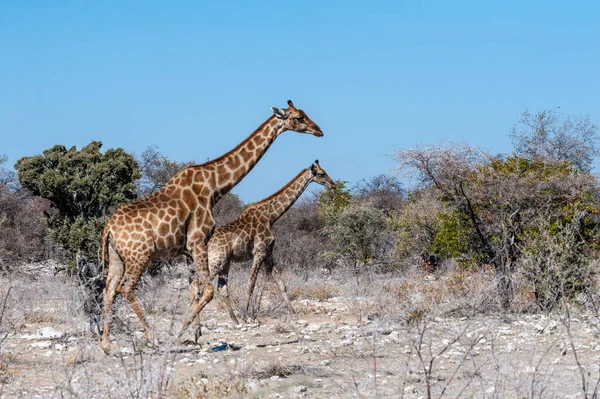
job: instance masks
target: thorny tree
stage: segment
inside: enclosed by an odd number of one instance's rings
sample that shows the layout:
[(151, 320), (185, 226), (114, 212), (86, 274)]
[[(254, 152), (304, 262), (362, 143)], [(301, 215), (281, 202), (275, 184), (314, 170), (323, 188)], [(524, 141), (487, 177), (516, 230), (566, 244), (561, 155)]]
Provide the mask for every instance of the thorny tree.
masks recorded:
[(459, 228), (468, 230), (467, 245), (469, 253), (465, 254), (478, 263), (492, 265), (499, 279), (498, 287), (502, 306), (505, 310), (509, 308), (512, 295), (511, 274), (519, 260), (526, 236), (537, 229), (541, 220), (558, 223), (592, 201), (595, 179), (566, 161), (549, 159), (528, 159), (517, 156), (511, 156), (504, 158), (494, 157), (483, 151), (463, 143), (400, 150), (395, 154), (401, 170), (416, 177), (421, 186), (434, 188), (443, 202), (460, 215), (459, 219), (464, 221)]

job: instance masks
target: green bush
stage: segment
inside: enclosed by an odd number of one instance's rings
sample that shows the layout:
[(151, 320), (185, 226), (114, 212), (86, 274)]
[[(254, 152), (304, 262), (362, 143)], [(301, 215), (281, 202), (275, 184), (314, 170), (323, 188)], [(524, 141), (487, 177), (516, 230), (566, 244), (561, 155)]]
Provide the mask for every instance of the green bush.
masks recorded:
[(109, 149), (104, 153), (100, 152), (101, 142), (94, 141), (78, 151), (75, 147), (67, 148), (61, 145), (56, 145), (44, 151), (42, 155), (22, 158), (16, 162), (15, 167), (21, 185), (35, 195), (48, 199), (57, 211), (47, 213), (50, 235), (55, 242), (69, 252), (73, 257), (78, 254), (94, 259), (98, 254), (101, 230), (108, 216), (119, 206), (136, 198), (136, 189), (135, 180), (141, 177), (136, 160), (122, 149)]

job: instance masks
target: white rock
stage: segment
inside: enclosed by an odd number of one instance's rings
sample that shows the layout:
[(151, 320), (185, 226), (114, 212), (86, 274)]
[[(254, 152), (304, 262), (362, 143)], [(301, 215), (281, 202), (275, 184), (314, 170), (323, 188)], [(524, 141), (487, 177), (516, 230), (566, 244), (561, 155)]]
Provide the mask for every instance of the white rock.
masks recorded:
[(389, 335), (388, 337), (395, 343), (399, 343), (401, 339), (401, 337), (400, 332), (396, 331), (392, 331)]
[(410, 393), (414, 394), (418, 393), (417, 389), (413, 386), (407, 386), (404, 388), (404, 392), (406, 393)]
[(119, 350), (120, 353), (126, 355), (132, 355), (134, 353), (133, 349), (132, 349), (128, 347), (121, 347)]
[(308, 391), (307, 390), (307, 387), (302, 385), (298, 386), (297, 385), (294, 389), (294, 391), (299, 393), (304, 392)]
[(57, 339), (63, 337), (65, 333), (61, 331), (55, 329), (51, 327), (44, 327), (39, 329), (38, 329), (36, 333), (39, 337), (47, 339)]
[(258, 380), (254, 379), (249, 379), (247, 382), (247, 386), (249, 390), (255, 392), (259, 390), (260, 388), (260, 383)]
[(44, 349), (48, 349), (52, 347), (52, 342), (46, 341), (42, 341), (40, 342), (35, 342), (29, 345), (33, 348)]

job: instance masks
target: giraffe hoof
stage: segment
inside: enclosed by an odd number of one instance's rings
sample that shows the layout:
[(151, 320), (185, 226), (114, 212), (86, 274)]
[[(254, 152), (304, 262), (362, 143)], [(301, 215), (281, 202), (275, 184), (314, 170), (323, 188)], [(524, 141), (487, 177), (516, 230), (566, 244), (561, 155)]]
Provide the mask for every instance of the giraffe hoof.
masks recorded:
[(104, 343), (101, 345), (102, 349), (106, 355), (110, 355), (111, 353), (111, 351), (110, 344), (104, 344)]
[(201, 326), (200, 326), (195, 330), (194, 337), (194, 341), (197, 345), (199, 341), (199, 340), (202, 335)]

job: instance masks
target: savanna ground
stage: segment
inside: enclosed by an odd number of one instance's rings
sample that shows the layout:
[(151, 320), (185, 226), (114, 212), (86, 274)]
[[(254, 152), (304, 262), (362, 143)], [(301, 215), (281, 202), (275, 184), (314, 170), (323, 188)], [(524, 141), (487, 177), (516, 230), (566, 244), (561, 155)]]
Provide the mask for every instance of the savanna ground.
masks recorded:
[[(287, 322), (285, 307), (275, 288), (260, 279), (252, 305), (253, 323), (233, 325), (219, 296), (203, 312), (203, 347), (171, 340), (188, 305), (188, 266), (177, 264), (156, 277), (146, 277), (138, 291), (154, 328), (156, 345), (145, 343), (137, 317), (122, 300), (117, 301), (113, 336), (113, 354), (106, 356), (101, 349), (99, 339), (90, 333), (88, 318), (81, 307), (83, 290), (61, 273), (54, 275), (54, 266), (41, 264), (29, 267), (28, 271), (2, 278), (1, 362), (2, 397), (110, 397), (114, 398), (147, 397), (199, 398), (210, 397), (254, 397), (258, 398), (345, 397), (366, 398), (391, 397), (515, 397), (574, 398), (595, 395), (600, 357), (597, 315), (583, 297), (570, 306), (550, 314), (485, 312), (495, 301), (494, 277), (488, 272), (469, 273), (449, 266), (429, 276), (421, 272), (353, 275), (339, 271), (318, 270), (302, 278), (288, 270), (284, 274), (297, 316), (294, 322)], [(233, 297), (240, 302), (248, 270), (233, 269), (230, 283)], [(516, 284), (515, 305), (526, 309), (532, 295), (527, 284)], [(190, 329), (184, 339), (193, 337)]]

